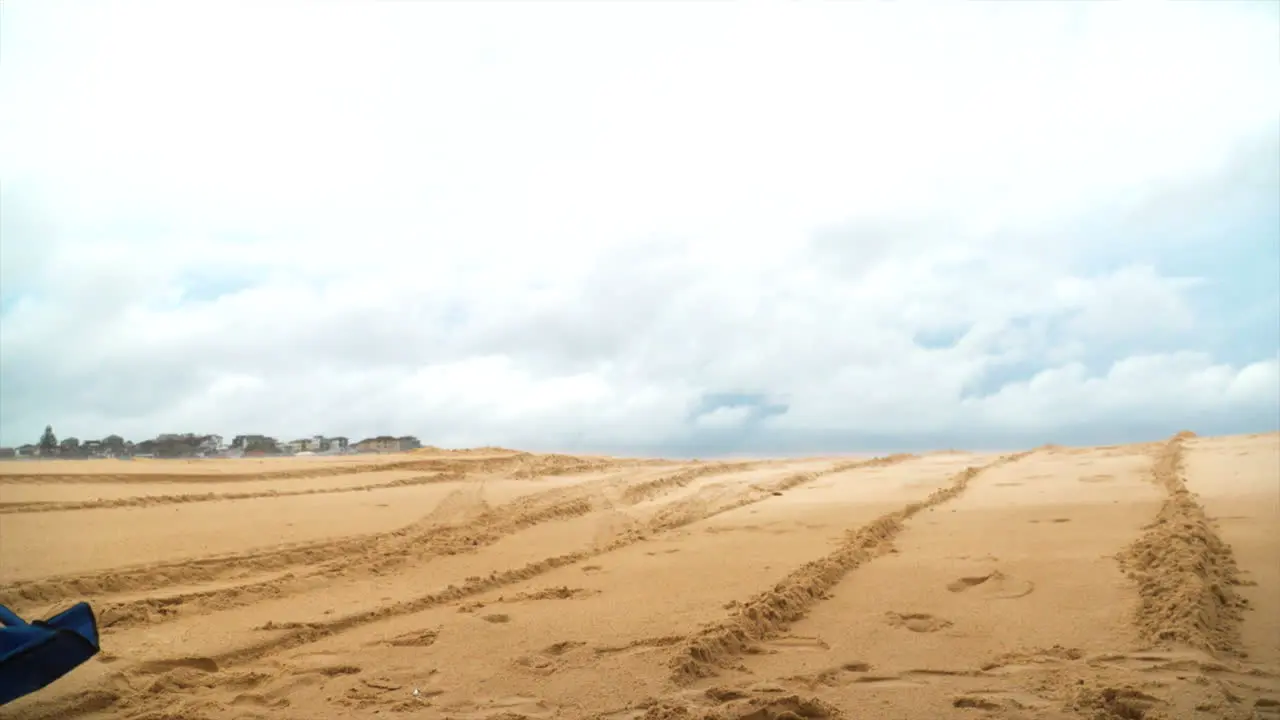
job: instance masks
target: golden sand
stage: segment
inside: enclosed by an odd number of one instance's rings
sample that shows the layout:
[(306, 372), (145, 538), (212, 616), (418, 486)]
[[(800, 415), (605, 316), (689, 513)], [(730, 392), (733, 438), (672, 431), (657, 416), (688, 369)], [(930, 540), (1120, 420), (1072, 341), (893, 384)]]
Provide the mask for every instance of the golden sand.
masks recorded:
[(676, 462), (529, 454), (500, 449), (418, 452), (395, 456), (204, 461), (0, 463), (0, 601), (26, 616), (44, 616), (78, 600), (90, 600), (100, 617), (103, 653), (39, 693), (0, 709), (4, 718), (466, 718), (870, 718), (1280, 718), (1280, 434), (1203, 438), (1182, 432), (1162, 443), (1094, 448), (1045, 447), (1000, 455), (951, 451), (913, 456)]

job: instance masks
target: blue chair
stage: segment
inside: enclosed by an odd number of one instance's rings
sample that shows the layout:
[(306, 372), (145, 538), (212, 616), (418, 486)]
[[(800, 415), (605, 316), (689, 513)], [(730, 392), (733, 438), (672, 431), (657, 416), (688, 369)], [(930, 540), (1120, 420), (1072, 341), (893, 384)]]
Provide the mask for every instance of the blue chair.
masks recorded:
[(100, 651), (98, 630), (93, 611), (87, 603), (81, 602), (45, 621), (38, 620), (28, 623), (5, 606), (0, 605), (0, 706), (45, 687), (91, 658)]

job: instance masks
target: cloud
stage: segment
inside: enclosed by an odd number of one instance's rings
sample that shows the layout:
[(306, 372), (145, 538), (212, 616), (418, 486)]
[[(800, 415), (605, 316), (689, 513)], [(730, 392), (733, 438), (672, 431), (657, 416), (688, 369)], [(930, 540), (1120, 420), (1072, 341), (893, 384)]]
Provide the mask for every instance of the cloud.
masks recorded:
[(7, 107), (0, 163), (0, 444), (30, 443), (49, 422), (63, 435), (143, 437), (161, 432), (415, 434), (431, 444), (702, 455), (1126, 441), (1180, 431), (1239, 432), (1280, 429), (1280, 9), (1271, 4), (977, 5), (919, 8), (891, 5), (558, 5), (493, 9), (461, 4), (308, 5), (293, 3), (114, 3), (109, 11), (50, 1), (5, 6), (0, 91)]

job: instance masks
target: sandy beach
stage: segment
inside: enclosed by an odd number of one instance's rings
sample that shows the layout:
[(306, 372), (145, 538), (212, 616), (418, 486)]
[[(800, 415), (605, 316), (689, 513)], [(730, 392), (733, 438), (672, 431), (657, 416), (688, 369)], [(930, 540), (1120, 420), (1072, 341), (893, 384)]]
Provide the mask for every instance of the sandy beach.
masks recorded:
[(951, 452), (866, 458), (763, 459), (685, 462), (538, 455), (508, 451), (283, 460), (16, 462), (0, 464), (0, 601), (27, 617), (42, 617), (79, 600), (89, 600), (100, 618), (101, 655), (49, 687), (0, 710), (0, 717), (26, 720), (64, 718), (314, 719), (377, 717), (488, 719), (631, 718), (1091, 718), (1280, 718), (1280, 434), (1201, 438), (1185, 432), (1157, 443), (1084, 448), (1050, 446), (1003, 454)]

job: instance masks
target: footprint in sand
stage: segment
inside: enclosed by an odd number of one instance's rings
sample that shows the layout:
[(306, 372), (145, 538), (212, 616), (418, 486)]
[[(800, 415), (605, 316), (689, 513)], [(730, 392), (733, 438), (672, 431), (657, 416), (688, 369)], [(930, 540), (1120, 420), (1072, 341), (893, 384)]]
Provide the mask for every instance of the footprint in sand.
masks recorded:
[(765, 654), (773, 654), (783, 650), (789, 651), (802, 650), (830, 650), (830, 645), (819, 637), (790, 635), (785, 635), (765, 643), (756, 649), (758, 653)]
[(218, 665), (214, 659), (206, 657), (188, 657), (172, 659), (145, 661), (138, 664), (132, 669), (137, 672), (145, 674), (158, 674), (181, 668), (189, 668), (210, 673), (218, 672)]
[(939, 631), (951, 626), (952, 622), (948, 620), (924, 613), (902, 613), (890, 612), (886, 614), (888, 623), (894, 627), (904, 628), (913, 632), (922, 633), (931, 633)]
[(554, 713), (549, 705), (537, 697), (521, 695), (507, 697), (473, 698), (467, 701), (446, 705), (439, 708), (445, 716), (460, 715), (476, 718), (504, 718), (521, 717), (534, 719), (551, 717)]
[(543, 654), (555, 656), (562, 655), (574, 649), (585, 646), (586, 642), (576, 641), (562, 641), (552, 644), (543, 650)]
[(889, 675), (861, 675), (853, 678), (852, 683), (862, 685), (874, 685), (884, 687), (916, 687), (924, 685), (925, 683), (900, 674), (891, 674)]
[[(818, 698), (805, 698), (795, 695), (777, 696), (782, 689), (768, 690), (762, 688), (740, 689), (736, 688), (714, 687), (702, 693), (703, 700), (716, 704), (713, 708), (698, 707), (693, 704), (662, 708), (664, 717), (719, 717), (728, 720), (769, 720), (787, 718), (802, 718), (806, 720), (832, 720), (844, 716), (838, 708)], [(649, 716), (659, 716), (650, 710)]]
[(283, 697), (271, 698), (258, 693), (242, 693), (233, 697), (230, 704), (237, 707), (256, 707), (260, 708), (277, 707), (284, 707), (289, 705), (289, 700)]
[(482, 617), (483, 620), (490, 623), (498, 624), (507, 623), (511, 621), (510, 615), (499, 613), (494, 614), (489, 614)]
[(513, 667), (521, 671), (541, 676), (551, 675), (559, 670), (559, 664), (552, 657), (527, 655), (513, 659), (512, 663)]
[(1018, 692), (980, 691), (954, 697), (951, 705), (956, 708), (981, 710), (989, 712), (995, 712), (1012, 709), (1027, 709), (1046, 710), (1052, 704), (1040, 697), (1028, 693)]
[(851, 661), (836, 667), (826, 669), (813, 674), (792, 676), (784, 679), (789, 682), (800, 683), (812, 690), (822, 686), (832, 687), (859, 682), (859, 677), (849, 677), (850, 674), (862, 675), (869, 672), (872, 668), (871, 664), (860, 661)]
[(633, 641), (625, 645), (615, 646), (605, 646), (595, 647), (594, 652), (598, 655), (625, 653), (636, 653), (674, 646), (686, 640), (686, 636), (673, 635), (641, 639)]
[(1272, 720), (1280, 717), (1280, 701), (1272, 698), (1263, 697), (1255, 700), (1254, 707), (1254, 715), (1261, 720)]
[(428, 629), (415, 631), (399, 635), (385, 641), (385, 644), (396, 647), (426, 647), (431, 645), (436, 641), (439, 631)]
[(1034, 585), (1031, 581), (1009, 577), (998, 570), (983, 575), (962, 577), (947, 584), (947, 589), (954, 593), (966, 592), (978, 587), (977, 593), (982, 597), (993, 599), (1016, 599), (1030, 594), (1034, 589)]

